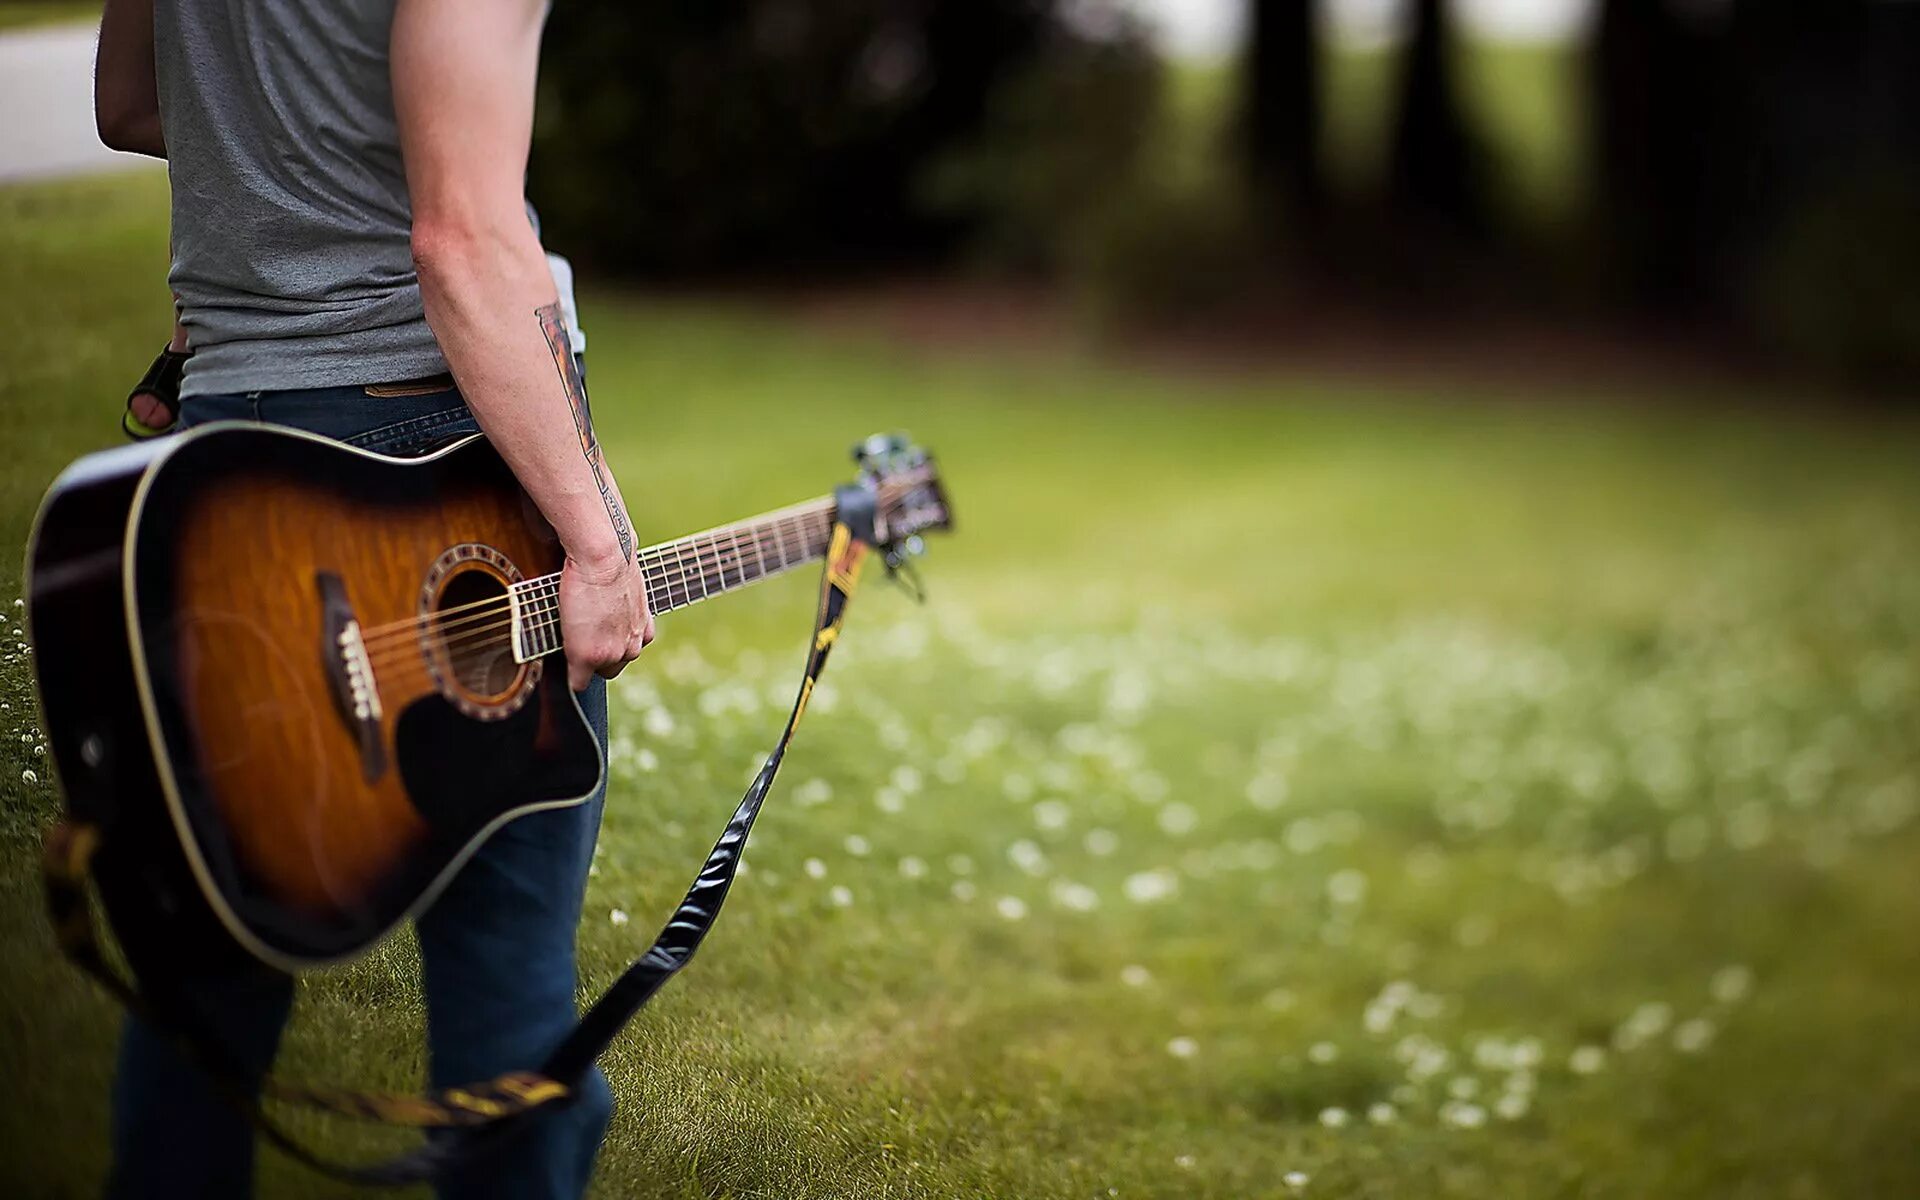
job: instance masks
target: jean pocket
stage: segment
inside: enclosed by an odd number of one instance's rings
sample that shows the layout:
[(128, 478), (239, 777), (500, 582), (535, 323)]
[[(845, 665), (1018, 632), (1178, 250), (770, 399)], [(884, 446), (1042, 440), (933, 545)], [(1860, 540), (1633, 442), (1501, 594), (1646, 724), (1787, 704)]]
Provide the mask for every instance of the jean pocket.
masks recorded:
[(378, 426), (344, 439), (348, 444), (378, 453), (396, 457), (416, 457), (458, 439), (480, 432), (478, 423), (463, 403), (447, 409)]

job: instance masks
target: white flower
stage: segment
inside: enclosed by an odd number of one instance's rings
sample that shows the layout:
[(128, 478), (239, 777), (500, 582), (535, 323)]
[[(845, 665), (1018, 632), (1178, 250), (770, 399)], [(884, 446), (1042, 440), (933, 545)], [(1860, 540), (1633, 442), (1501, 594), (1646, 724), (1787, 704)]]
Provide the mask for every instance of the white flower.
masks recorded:
[(1390, 1124), (1397, 1120), (1398, 1114), (1397, 1110), (1392, 1104), (1385, 1102), (1375, 1102), (1368, 1107), (1367, 1114), (1368, 1120), (1375, 1125), (1385, 1125)]
[(1255, 776), (1248, 784), (1246, 792), (1249, 801), (1254, 807), (1263, 811), (1270, 811), (1280, 808), (1285, 802), (1289, 792), (1287, 780), (1283, 776), (1269, 772)]
[(1366, 895), (1368, 883), (1365, 875), (1357, 870), (1349, 868), (1337, 872), (1328, 879), (1327, 886), (1328, 895), (1334, 904), (1345, 906), (1360, 903)]
[(858, 834), (849, 834), (844, 842), (844, 847), (849, 855), (856, 857), (864, 857), (871, 851), (870, 843), (862, 836)]
[(1075, 911), (1084, 912), (1091, 911), (1099, 906), (1099, 895), (1091, 888), (1085, 885), (1060, 879), (1054, 883), (1050, 890), (1054, 901), (1062, 907)]
[(1178, 878), (1170, 869), (1161, 868), (1130, 875), (1123, 884), (1123, 892), (1130, 901), (1143, 904), (1163, 901), (1178, 891)]
[(1044, 830), (1056, 830), (1066, 827), (1070, 818), (1070, 809), (1064, 802), (1050, 798), (1035, 805), (1033, 811), (1036, 826)]
[(1181, 1168), (1190, 1169), (1195, 1165), (1195, 1157), (1189, 1154), (1183, 1154), (1175, 1158), (1175, 1164)]
[(1273, 1011), (1285, 1011), (1293, 1007), (1297, 999), (1291, 989), (1279, 987), (1269, 991), (1263, 999), (1264, 1006)]
[(648, 710), (642, 720), (643, 729), (650, 735), (656, 737), (665, 737), (671, 735), (675, 728), (675, 721), (671, 713), (663, 707), (653, 707)]
[(899, 860), (898, 869), (903, 878), (918, 879), (924, 877), (928, 872), (928, 867), (925, 861), (916, 856), (908, 855)]
[(824, 862), (818, 858), (809, 857), (803, 864), (803, 869), (809, 877), (817, 880), (825, 878), (827, 872), (827, 868)]
[(1025, 918), (1028, 912), (1028, 908), (1024, 901), (1015, 896), (1001, 896), (995, 903), (996, 910), (1000, 916), (1008, 920), (1019, 920)]
[(1651, 1002), (1640, 1005), (1615, 1031), (1612, 1039), (1615, 1050), (1630, 1051), (1665, 1032), (1671, 1022), (1672, 1012), (1671, 1006), (1663, 1002)]
[(652, 772), (658, 769), (659, 761), (657, 754), (649, 748), (641, 748), (634, 754), (634, 760), (638, 769), (647, 772)]
[(1450, 1101), (1441, 1107), (1440, 1115), (1442, 1122), (1453, 1127), (1463, 1129), (1472, 1129), (1482, 1127), (1487, 1121), (1487, 1112), (1481, 1105), (1463, 1101)]
[(875, 792), (875, 805), (880, 811), (890, 814), (896, 814), (904, 810), (904, 798), (902, 793), (896, 788), (889, 786), (883, 786)]
[(1319, 1123), (1325, 1127), (1337, 1129), (1346, 1126), (1350, 1119), (1347, 1110), (1338, 1106), (1330, 1106), (1321, 1110), (1318, 1116)]
[(1508, 1092), (1499, 1097), (1494, 1106), (1494, 1111), (1501, 1119), (1509, 1121), (1517, 1120), (1526, 1115), (1530, 1107), (1530, 1097), (1524, 1093)]
[(1166, 1048), (1167, 1052), (1175, 1057), (1185, 1059), (1194, 1057), (1198, 1051), (1197, 1042), (1192, 1037), (1180, 1036), (1172, 1039), (1168, 1042)]
[(611, 924), (617, 927), (627, 925), (630, 919), (629, 914), (625, 911), (618, 908), (613, 908), (609, 914), (609, 920)]
[(1308, 1048), (1307, 1057), (1311, 1062), (1324, 1065), (1336, 1061), (1339, 1055), (1339, 1048), (1332, 1042), (1323, 1040), (1315, 1043)]
[(1198, 815), (1192, 807), (1183, 803), (1173, 803), (1164, 807), (1158, 815), (1157, 822), (1160, 828), (1169, 835), (1180, 836), (1192, 831), (1198, 823)]
[(970, 902), (977, 896), (977, 888), (971, 881), (963, 879), (956, 881), (951, 885), (950, 892), (955, 900), (963, 902)]
[(30, 785), (37, 784), (39, 778), (36, 772), (30, 768), (22, 770), (21, 777), (23, 783)]
[(1282, 1182), (1291, 1189), (1298, 1190), (1305, 1188), (1310, 1181), (1310, 1177), (1305, 1171), (1293, 1170), (1285, 1173), (1282, 1177)]
[(1048, 866), (1044, 851), (1033, 841), (1026, 839), (1019, 839), (1008, 846), (1007, 858), (1016, 866), (1031, 875), (1042, 875), (1047, 872)]
[(1752, 989), (1753, 973), (1747, 966), (1735, 964), (1722, 967), (1713, 974), (1709, 987), (1710, 993), (1715, 1001), (1724, 1004), (1734, 1004), (1746, 998)]
[(1539, 1038), (1527, 1037), (1513, 1044), (1510, 1053), (1510, 1061), (1515, 1068), (1524, 1069), (1538, 1066), (1542, 1058), (1542, 1046)]
[(1584, 1045), (1575, 1049), (1569, 1057), (1568, 1066), (1571, 1071), (1580, 1075), (1594, 1075), (1604, 1068), (1606, 1060), (1606, 1051), (1597, 1045)]
[(849, 907), (853, 901), (853, 894), (849, 888), (843, 885), (835, 885), (829, 892), (830, 902), (837, 907)]
[(910, 795), (920, 790), (923, 781), (920, 771), (910, 765), (903, 764), (893, 769), (890, 778), (892, 784), (900, 793)]
[(1136, 964), (1129, 964), (1120, 970), (1120, 980), (1128, 986), (1138, 988), (1147, 986), (1151, 981), (1151, 974), (1146, 967)]
[(1683, 1053), (1692, 1054), (1701, 1052), (1711, 1043), (1716, 1033), (1715, 1026), (1711, 1020), (1704, 1018), (1694, 1018), (1681, 1023), (1675, 1030), (1673, 1036), (1673, 1045)]
[(1083, 840), (1083, 845), (1088, 853), (1097, 857), (1105, 857), (1115, 852), (1119, 845), (1119, 837), (1113, 832), (1106, 829), (1095, 829), (1088, 831)]
[(812, 778), (797, 787), (793, 793), (795, 802), (803, 806), (811, 807), (824, 803), (832, 797), (832, 786), (826, 779)]
[(1464, 1100), (1473, 1098), (1479, 1092), (1479, 1080), (1472, 1076), (1463, 1075), (1454, 1077), (1448, 1084), (1448, 1093), (1455, 1098)]

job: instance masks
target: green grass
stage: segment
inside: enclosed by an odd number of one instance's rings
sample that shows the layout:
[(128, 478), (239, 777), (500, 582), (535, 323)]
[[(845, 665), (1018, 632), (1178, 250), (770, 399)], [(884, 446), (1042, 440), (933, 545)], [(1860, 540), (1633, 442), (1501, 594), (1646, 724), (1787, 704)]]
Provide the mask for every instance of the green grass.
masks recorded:
[[(601, 1162), (602, 1195), (659, 1197), (1886, 1196), (1919, 1194), (1920, 867), (1920, 429), (1907, 419), (1825, 419), (1780, 399), (1567, 389), (1522, 397), (1455, 384), (1429, 392), (1273, 375), (1185, 378), (1070, 353), (944, 354), (811, 331), (768, 310), (588, 295), (596, 412), (643, 531), (659, 538), (825, 489), (844, 469), (844, 444), (876, 427), (908, 427), (943, 454), (960, 530), (934, 547), (925, 609), (871, 582), (757, 836), (748, 875), (704, 954), (619, 1043), (606, 1062), (621, 1108)], [(671, 906), (778, 723), (808, 620), (811, 582), (792, 579), (677, 617), (617, 689), (614, 782), (582, 939), (588, 989), (608, 981)], [(164, 336), (164, 179), (146, 175), (0, 192), (1, 415), (10, 463), (0, 479), (0, 544), (19, 546), (37, 494), (64, 461), (114, 440), (121, 395)], [(0, 733), (0, 1065), (15, 1101), (0, 1108), (0, 1177), (10, 1195), (86, 1195), (100, 1180), (114, 1010), (57, 959), (37, 908), (33, 843), (54, 808), (9, 605)], [(418, 1080), (420, 1009), (404, 939), (347, 971), (306, 982), (283, 1067), (298, 1076), (402, 1087)], [(333, 1195), (337, 1190), (266, 1153), (264, 1195)], [(387, 1144), (352, 1125), (302, 1125), (348, 1153)], [(20, 585), (11, 553), (0, 558), (0, 596)]]
[(88, 23), (97, 24), (101, 17), (102, 4), (88, 0), (0, 0), (0, 31)]

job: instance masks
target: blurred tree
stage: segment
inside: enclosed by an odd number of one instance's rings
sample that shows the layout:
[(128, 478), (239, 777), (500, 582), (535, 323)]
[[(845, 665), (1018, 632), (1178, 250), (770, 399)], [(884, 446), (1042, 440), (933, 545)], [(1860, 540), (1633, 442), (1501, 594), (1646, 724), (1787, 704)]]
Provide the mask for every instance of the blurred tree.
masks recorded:
[(1844, 371), (1865, 374), (1920, 373), (1920, 228), (1912, 204), (1920, 192), (1920, 6), (1886, 0), (1732, 0), (1714, 9), (1662, 0), (1604, 0), (1590, 56), (1594, 205), (1601, 255), (1626, 297), (1643, 308), (1747, 324), (1770, 345)]
[(1248, 0), (1248, 32), (1241, 63), (1239, 128), (1247, 171), (1259, 208), (1283, 202), (1295, 218), (1316, 213), (1324, 196), (1320, 152), (1320, 59), (1315, 0)]
[(1454, 60), (1446, 5), (1440, 0), (1414, 0), (1412, 34), (1403, 59), (1388, 164), (1387, 199), (1397, 217), (1424, 234), (1478, 241), (1490, 231), (1486, 152), (1472, 130), (1454, 76)]
[(1065, 0), (569, 0), (554, 7), (545, 37), (539, 116), (529, 186), (554, 245), (612, 268), (681, 272), (896, 261), (948, 250), (964, 230), (952, 216), (929, 213), (914, 197), (923, 167), (979, 128), (992, 93), (1053, 42), (1081, 36), (1064, 18)]
[(1717, 46), (1709, 37), (1682, 22), (1667, 0), (1603, 0), (1592, 46), (1588, 76), (1594, 160), (1592, 197), (1608, 270), (1617, 277), (1614, 284), (1635, 302), (1666, 309), (1695, 298), (1703, 284), (1707, 245), (1713, 238), (1708, 200), (1718, 114), (1724, 99), (1716, 89)]

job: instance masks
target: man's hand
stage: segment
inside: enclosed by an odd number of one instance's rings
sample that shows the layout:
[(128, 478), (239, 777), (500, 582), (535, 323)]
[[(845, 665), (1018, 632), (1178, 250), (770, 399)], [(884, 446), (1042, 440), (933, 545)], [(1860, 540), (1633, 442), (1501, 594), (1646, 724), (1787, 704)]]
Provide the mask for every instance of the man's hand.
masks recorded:
[(597, 570), (583, 565), (569, 555), (563, 567), (559, 593), (560, 616), (569, 683), (575, 692), (585, 689), (595, 675), (612, 679), (654, 639), (654, 619), (646, 604), (644, 575), (633, 560), (615, 560)]

